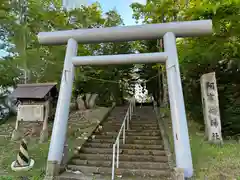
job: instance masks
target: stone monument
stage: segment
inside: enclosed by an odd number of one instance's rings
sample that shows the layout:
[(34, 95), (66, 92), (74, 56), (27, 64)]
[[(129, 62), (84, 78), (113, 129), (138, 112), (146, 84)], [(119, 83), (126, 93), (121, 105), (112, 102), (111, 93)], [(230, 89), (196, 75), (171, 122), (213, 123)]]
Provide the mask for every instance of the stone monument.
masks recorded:
[(219, 106), (218, 94), (216, 81), (215, 72), (211, 72), (213, 73), (208, 73), (201, 76), (200, 83), (201, 81), (201, 92), (202, 98), (203, 110), (205, 126), (205, 135), (207, 138), (209, 142), (217, 144), (222, 143), (221, 124)]

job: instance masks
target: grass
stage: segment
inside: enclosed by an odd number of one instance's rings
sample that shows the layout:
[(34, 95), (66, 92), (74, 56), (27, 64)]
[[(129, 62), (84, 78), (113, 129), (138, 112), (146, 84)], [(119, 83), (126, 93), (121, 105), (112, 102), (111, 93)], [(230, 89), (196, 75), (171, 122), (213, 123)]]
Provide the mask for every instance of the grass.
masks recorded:
[[(0, 135), (7, 135), (6, 137), (0, 136), (0, 180), (44, 180), (47, 158), (50, 141), (50, 137), (48, 142), (39, 144), (39, 137), (31, 137), (30, 141), (28, 138), (28, 151), (29, 155), (35, 162), (34, 167), (30, 171), (24, 172), (13, 172), (10, 167), (12, 162), (15, 161), (18, 153), (19, 152), (20, 142), (14, 142), (10, 140), (10, 136), (14, 128), (15, 124), (16, 117), (13, 117), (4, 123), (5, 124), (0, 125)], [(68, 146), (69, 156), (71, 156), (76, 145), (80, 145), (85, 141), (84, 137), (89, 135), (92, 131), (97, 126), (99, 117), (101, 119), (106, 113), (108, 108), (102, 108), (102, 107), (92, 111), (89, 116), (90, 123), (86, 122), (83, 120), (79, 121), (79, 113), (72, 113), (70, 117), (69, 123), (68, 134)], [(49, 130), (52, 126), (52, 123), (49, 123)]]
[[(17, 180), (27, 178), (30, 180), (40, 180), (44, 179), (46, 166), (46, 163), (48, 152), (50, 142), (50, 138), (47, 143), (39, 143), (39, 138), (31, 138), (31, 139), (28, 143), (28, 148), (29, 156), (32, 157), (35, 162), (34, 167), (32, 170), (25, 172), (13, 172), (10, 167), (12, 162), (15, 161), (18, 153), (19, 152), (20, 142), (15, 142), (11, 141), (9, 137), (7, 138), (0, 138), (0, 176), (0, 180)], [(72, 153), (75, 146), (75, 141), (76, 137), (68, 135), (68, 142), (70, 153)], [(13, 123), (9, 122), (0, 126), (0, 132), (2, 127), (8, 126)], [(80, 143), (81, 139), (77, 142)], [(71, 131), (67, 133), (71, 134)], [(3, 175), (1, 175), (2, 172)]]
[[(45, 168), (46, 161), (48, 149), (48, 143), (40, 144), (40, 145), (36, 142), (31, 141), (28, 146), (29, 152), (31, 152), (30, 156), (33, 157), (34, 161), (36, 162), (33, 169), (30, 171), (22, 173), (13, 172), (10, 167), (11, 163), (16, 159), (17, 154), (19, 150), (19, 144), (18, 144), (14, 142), (9, 142), (9, 140), (4, 140), (6, 141), (4, 145), (1, 144), (1, 151), (0, 165), (1, 169), (3, 169), (6, 176), (6, 177), (3, 178), (13, 179), (17, 179), (17, 177), (22, 177), (20, 176), (28, 177), (34, 180), (38, 180), (43, 179)], [(1, 140), (1, 143), (5, 142)]]
[[(20, 142), (15, 142), (11, 141), (9, 136), (7, 137), (1, 137), (0, 140), (0, 176), (1, 174), (0, 180), (11, 180), (24, 179), (24, 177), (28, 177), (29, 180), (42, 180), (44, 176), (46, 161), (48, 151), (49, 143), (49, 142), (44, 143), (40, 144), (39, 143), (37, 138), (31, 138), (31, 139), (28, 143), (28, 149), (30, 157), (34, 157), (33, 158), (35, 162), (34, 168), (30, 171), (26, 172), (13, 172), (10, 167), (12, 162), (16, 160), (17, 155), (19, 151)], [(14, 120), (11, 119), (4, 124), (0, 125), (0, 130), (2, 133), (2, 129), (6, 130), (6, 128), (14, 127)]]
[(240, 144), (235, 141), (225, 141), (223, 146), (215, 145), (211, 144), (204, 140), (204, 134), (199, 131), (198, 124), (191, 122), (189, 124), (189, 130), (192, 153), (193, 163), (196, 175), (196, 179), (204, 179), (204, 177), (208, 177), (208, 179), (218, 179), (220, 172), (226, 176), (230, 179), (236, 178), (240, 179), (240, 153), (239, 148), (240, 150)]
[[(204, 140), (204, 133), (200, 129), (200, 125), (196, 123), (188, 117), (188, 127), (189, 131), (191, 148), (193, 164), (194, 168), (194, 180), (202, 180), (206, 178), (209, 180), (215, 180), (220, 179), (220, 173), (226, 176), (226, 180), (231, 180), (233, 179), (240, 180), (240, 144), (236, 141), (228, 141), (224, 140), (223, 146), (215, 145), (211, 144)], [(171, 125), (170, 119), (167, 126), (166, 126), (170, 141), (172, 150), (173, 152), (173, 141)], [(168, 110), (164, 110), (166, 114), (170, 115)]]

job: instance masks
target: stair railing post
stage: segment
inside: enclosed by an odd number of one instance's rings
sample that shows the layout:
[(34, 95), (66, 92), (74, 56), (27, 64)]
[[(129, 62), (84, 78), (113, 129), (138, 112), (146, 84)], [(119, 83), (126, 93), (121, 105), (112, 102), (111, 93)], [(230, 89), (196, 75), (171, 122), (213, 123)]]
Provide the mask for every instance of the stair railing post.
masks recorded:
[(123, 133), (123, 144), (125, 144), (125, 136), (126, 126), (126, 122), (124, 122)]
[(133, 115), (134, 107), (134, 99), (132, 99), (132, 113)]
[(127, 130), (129, 130), (129, 112), (128, 110), (126, 116), (127, 120), (126, 118), (127, 122)]
[(131, 112), (129, 108), (128, 119), (129, 117), (129, 122), (130, 124), (131, 116)]
[(129, 109), (131, 109), (129, 105), (128, 111), (129, 120), (129, 124), (130, 122), (131, 110)]
[(132, 99), (130, 104), (131, 110), (131, 114), (132, 116), (133, 108), (133, 99)]
[(119, 149), (120, 137), (118, 137), (117, 146), (117, 168), (119, 168)]
[(131, 121), (132, 111), (132, 103), (130, 103), (130, 119)]
[(131, 117), (131, 101), (130, 101), (128, 110)]
[(134, 101), (133, 99), (132, 106), (132, 113), (134, 110)]
[(114, 180), (115, 168), (115, 152), (116, 144), (113, 144), (113, 151), (112, 164), (112, 180)]
[(136, 106), (136, 99), (134, 97), (134, 109)]
[[(130, 107), (131, 105), (131, 117), (132, 117), (133, 109), (133, 103), (132, 101)], [(131, 119), (132, 119), (132, 118), (131, 118)]]
[[(128, 131), (129, 129), (129, 122), (131, 119), (132, 114), (133, 110), (133, 99), (131, 99), (127, 112), (125, 116), (119, 132), (119, 133), (115, 142), (113, 145), (113, 149), (112, 170), (112, 180), (114, 180), (115, 174), (115, 156), (118, 156), (116, 158), (116, 168), (119, 168), (119, 159), (120, 143), (120, 138), (122, 133), (123, 135), (123, 144), (125, 144), (126, 138), (126, 127)], [(116, 145), (117, 147), (117, 155), (116, 154)]]

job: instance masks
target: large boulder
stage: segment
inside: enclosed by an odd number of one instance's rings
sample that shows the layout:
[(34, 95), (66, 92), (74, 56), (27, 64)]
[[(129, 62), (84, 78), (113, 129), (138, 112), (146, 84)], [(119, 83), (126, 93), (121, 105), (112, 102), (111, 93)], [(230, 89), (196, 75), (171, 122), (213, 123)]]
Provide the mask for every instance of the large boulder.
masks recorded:
[(77, 98), (77, 105), (79, 110), (85, 110), (86, 108), (84, 102), (84, 100), (83, 100), (81, 95), (80, 94)]
[(90, 109), (94, 108), (96, 104), (96, 100), (98, 96), (98, 94), (91, 94), (91, 97), (90, 95), (88, 100), (87, 98), (88, 106), (89, 110)]
[(98, 94), (93, 94), (87, 93), (86, 96), (86, 98), (84, 102), (83, 97), (82, 95), (78, 96), (77, 101), (79, 111), (80, 110), (90, 109), (94, 108), (96, 104), (96, 100), (98, 96)]

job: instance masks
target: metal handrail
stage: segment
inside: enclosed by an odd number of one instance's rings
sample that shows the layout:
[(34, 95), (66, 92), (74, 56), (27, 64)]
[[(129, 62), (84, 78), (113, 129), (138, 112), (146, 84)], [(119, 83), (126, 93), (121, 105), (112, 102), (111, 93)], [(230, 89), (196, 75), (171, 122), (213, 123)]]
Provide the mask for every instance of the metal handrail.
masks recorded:
[[(130, 103), (126, 114), (125, 116), (119, 132), (115, 142), (113, 145), (113, 149), (112, 166), (112, 180), (114, 180), (115, 174), (115, 158), (117, 157), (116, 168), (119, 168), (119, 153), (120, 139), (121, 133), (123, 136), (123, 144), (125, 144), (126, 136), (126, 129), (129, 130), (129, 123), (131, 119), (132, 115), (135, 105), (135, 99), (134, 97), (130, 99)], [(116, 146), (117, 148), (117, 156), (116, 154)]]

